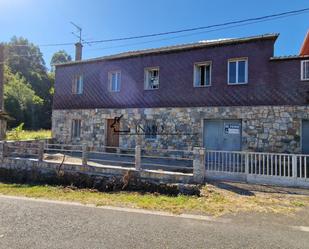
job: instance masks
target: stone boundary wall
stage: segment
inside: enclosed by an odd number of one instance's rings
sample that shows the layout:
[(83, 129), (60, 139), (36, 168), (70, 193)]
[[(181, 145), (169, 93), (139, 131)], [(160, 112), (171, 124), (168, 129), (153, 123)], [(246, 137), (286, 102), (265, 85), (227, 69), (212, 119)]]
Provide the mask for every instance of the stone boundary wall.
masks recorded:
[[(2, 163), (1, 161), (0, 169), (34, 172), (41, 175), (53, 178), (58, 178), (67, 174), (79, 174), (93, 176), (93, 177), (100, 176), (109, 177), (107, 178), (116, 177), (124, 177), (125, 175), (132, 174), (137, 178), (143, 181), (151, 183), (151, 182), (162, 183), (179, 183), (188, 184), (194, 182), (193, 178), (193, 174), (180, 173), (176, 172), (167, 172), (151, 170), (141, 170), (139, 171), (134, 168), (127, 168), (116, 166), (103, 166), (97, 167), (86, 165), (85, 166), (78, 164), (70, 164), (66, 163), (62, 164), (46, 161), (39, 162), (37, 159), (3, 158)], [(1, 173), (0, 176), (1, 179)]]
[[(301, 153), (301, 123), (303, 119), (309, 119), (309, 106), (239, 106), (230, 107), (203, 107), (181, 108), (139, 108), (117, 109), (94, 109), (60, 110), (53, 110), (52, 121), (52, 129), (54, 138), (59, 142), (64, 143), (76, 143), (85, 142), (91, 146), (104, 146), (106, 137), (106, 119), (112, 119), (121, 115), (123, 116), (120, 122), (120, 129), (125, 130), (130, 128), (132, 134), (129, 135), (125, 134), (120, 134), (120, 147), (133, 148), (138, 144), (143, 148), (147, 148), (191, 150), (195, 147), (203, 147), (203, 121), (209, 119), (238, 119), (242, 120), (242, 151), (252, 151), (286, 153)], [(158, 127), (164, 126), (164, 132), (173, 135), (157, 135), (157, 138), (152, 140), (145, 139), (144, 135), (134, 135), (136, 125), (143, 125), (150, 120), (154, 120)], [(71, 125), (72, 119), (82, 119), (82, 124), (81, 139), (71, 139)]]
[(0, 142), (0, 154), (1, 158), (7, 156), (11, 156), (32, 157), (36, 156), (39, 157), (40, 153), (43, 153), (42, 148), (43, 150), (42, 146), (46, 143), (48, 143), (52, 142), (52, 139), (29, 139), (31, 140), (1, 141)]

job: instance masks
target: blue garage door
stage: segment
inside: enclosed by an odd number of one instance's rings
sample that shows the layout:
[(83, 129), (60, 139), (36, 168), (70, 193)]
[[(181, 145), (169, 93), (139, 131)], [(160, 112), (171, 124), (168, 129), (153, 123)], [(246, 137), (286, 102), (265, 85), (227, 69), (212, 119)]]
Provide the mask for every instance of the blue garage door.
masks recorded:
[(241, 120), (204, 120), (204, 147), (209, 150), (237, 151), (241, 151), (241, 133), (242, 129), (241, 124)]
[(303, 120), (302, 123), (302, 153), (307, 154), (309, 154), (309, 120)]

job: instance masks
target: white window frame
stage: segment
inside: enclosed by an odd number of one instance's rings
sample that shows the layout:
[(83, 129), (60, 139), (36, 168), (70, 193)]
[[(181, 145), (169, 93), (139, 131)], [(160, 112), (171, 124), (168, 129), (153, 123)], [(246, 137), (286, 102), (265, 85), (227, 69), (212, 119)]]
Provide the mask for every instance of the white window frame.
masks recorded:
[[(203, 61), (205, 62), (200, 62), (194, 63), (194, 66), (193, 71), (194, 69), (193, 76), (193, 86), (198, 88), (200, 87), (204, 88), (202, 87), (210, 87), (212, 84), (212, 61)], [(197, 78), (197, 67), (202, 66), (207, 66), (209, 65), (210, 67), (210, 80), (209, 85), (198, 85), (196, 84)]]
[[(81, 119), (75, 118), (73, 120), (72, 118), (71, 129), (71, 137), (74, 139), (80, 139), (81, 137), (82, 123)], [(75, 131), (76, 122), (79, 122), (79, 131), (78, 133), (80, 134), (77, 134), (79, 135), (75, 134), (74, 130)]]
[(73, 79), (72, 88), (72, 94), (80, 95), (83, 94), (84, 82), (84, 78), (83, 74), (77, 74), (79, 75), (75, 75)]
[[(109, 88), (109, 92), (120, 92), (121, 86), (121, 80), (122, 76), (121, 75), (121, 71), (117, 70), (118, 71), (112, 71), (108, 72), (108, 76)], [(116, 77), (117, 81), (117, 85), (118, 89), (117, 90), (113, 90), (112, 87), (112, 75), (114, 74), (119, 75), (119, 79), (118, 77)]]
[(305, 75), (303, 70), (305, 62), (306, 63), (308, 63), (309, 65), (309, 60), (302, 60), (301, 63), (301, 80), (304, 81), (309, 81), (309, 76), (308, 78), (304, 78), (304, 74)]
[[(248, 84), (248, 57), (243, 57), (241, 58), (236, 58), (228, 59), (227, 66), (227, 73), (228, 85), (241, 85)], [(245, 82), (238, 82), (238, 76), (239, 78), (238, 71), (238, 67), (239, 61), (244, 61), (246, 62), (245, 67)], [(230, 66), (229, 68), (230, 62), (236, 62), (236, 81), (235, 83), (231, 83), (230, 80)]]
[[(144, 90), (157, 90), (159, 89), (160, 81), (160, 68), (158, 67), (148, 67), (144, 69)], [(158, 82), (157, 86), (159, 87), (155, 88), (150, 88), (149, 85), (150, 87), (149, 80), (149, 72), (152, 71), (153, 71), (156, 70), (158, 71)]]

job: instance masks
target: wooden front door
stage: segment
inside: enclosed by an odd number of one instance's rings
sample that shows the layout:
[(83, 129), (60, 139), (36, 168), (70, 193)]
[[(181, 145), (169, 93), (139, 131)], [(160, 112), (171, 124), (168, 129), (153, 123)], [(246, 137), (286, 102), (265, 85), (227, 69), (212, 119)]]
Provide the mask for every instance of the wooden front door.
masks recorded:
[(114, 119), (108, 119), (107, 122), (107, 130), (106, 137), (107, 135), (106, 145), (112, 147), (119, 147), (119, 133), (114, 131), (119, 131), (119, 122), (115, 122)]

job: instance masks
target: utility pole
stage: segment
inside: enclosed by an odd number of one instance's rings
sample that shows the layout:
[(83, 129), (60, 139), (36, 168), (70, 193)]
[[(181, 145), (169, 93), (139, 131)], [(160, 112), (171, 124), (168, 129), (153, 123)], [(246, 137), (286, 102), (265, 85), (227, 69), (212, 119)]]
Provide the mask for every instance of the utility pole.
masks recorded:
[(3, 117), (4, 111), (4, 45), (0, 44), (0, 116), (0, 140), (4, 140), (6, 136), (6, 128), (7, 122), (4, 116)]
[(0, 110), (3, 111), (4, 111), (4, 96), (3, 98), (4, 90), (4, 45), (0, 44)]

